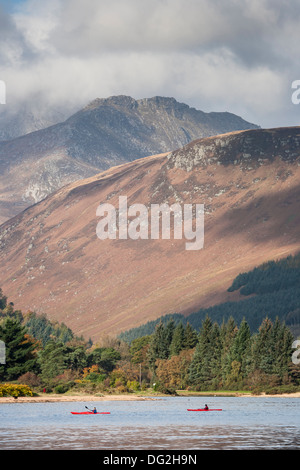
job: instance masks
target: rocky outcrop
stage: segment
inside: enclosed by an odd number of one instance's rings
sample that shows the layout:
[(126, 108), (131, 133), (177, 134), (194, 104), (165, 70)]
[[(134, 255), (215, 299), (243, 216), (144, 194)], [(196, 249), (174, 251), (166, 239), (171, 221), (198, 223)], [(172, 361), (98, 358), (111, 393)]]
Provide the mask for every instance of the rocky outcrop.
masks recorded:
[(231, 164), (238, 165), (243, 169), (251, 169), (262, 165), (266, 162), (270, 162), (277, 157), (284, 161), (292, 163), (296, 160), (299, 160), (300, 144), (300, 127), (293, 128), (271, 129), (240, 132), (236, 132), (209, 138), (200, 139), (184, 147), (169, 154), (168, 158), (171, 165), (190, 171), (196, 166), (200, 166), (205, 167), (211, 164), (226, 165)]

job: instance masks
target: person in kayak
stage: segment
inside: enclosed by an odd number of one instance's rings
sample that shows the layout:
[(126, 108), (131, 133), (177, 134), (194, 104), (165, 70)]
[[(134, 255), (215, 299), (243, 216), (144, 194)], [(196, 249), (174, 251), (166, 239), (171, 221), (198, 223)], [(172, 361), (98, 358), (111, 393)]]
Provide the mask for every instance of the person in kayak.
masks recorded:
[(85, 408), (89, 410), (91, 412), (95, 414), (97, 414), (97, 410), (95, 406), (93, 409), (89, 409), (86, 405)]
[(209, 408), (207, 404), (205, 404), (204, 409), (205, 410), (209, 410)]

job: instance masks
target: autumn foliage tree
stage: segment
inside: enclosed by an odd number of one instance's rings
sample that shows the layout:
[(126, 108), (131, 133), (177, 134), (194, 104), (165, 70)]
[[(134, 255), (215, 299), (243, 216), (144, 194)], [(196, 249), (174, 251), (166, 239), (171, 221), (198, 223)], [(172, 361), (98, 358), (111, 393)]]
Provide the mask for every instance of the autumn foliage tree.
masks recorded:
[(157, 359), (156, 364), (156, 378), (160, 384), (164, 384), (165, 387), (172, 389), (183, 389), (187, 387), (189, 382), (188, 372), (192, 359), (192, 357), (194, 352), (193, 348), (188, 350), (181, 350), (179, 354), (171, 356), (169, 359)]

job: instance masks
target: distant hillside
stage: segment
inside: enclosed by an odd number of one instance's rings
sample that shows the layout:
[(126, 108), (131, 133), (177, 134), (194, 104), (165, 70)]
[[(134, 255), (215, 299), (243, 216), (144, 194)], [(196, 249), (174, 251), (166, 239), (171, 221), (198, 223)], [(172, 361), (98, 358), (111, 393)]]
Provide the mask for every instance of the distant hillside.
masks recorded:
[[(174, 312), (187, 316), (202, 309), (243, 299), (245, 310), (248, 303), (260, 298), (259, 294), (252, 294), (253, 299), (245, 297), (239, 290), (228, 292), (228, 288), (241, 272), (249, 272), (268, 260), (277, 260), (299, 253), (300, 225), (300, 128), (290, 128), (240, 131), (197, 140), (181, 149), (168, 154), (147, 157), (112, 168), (89, 178), (75, 182), (62, 188), (0, 226), (0, 285), (8, 297), (13, 299), (17, 308), (25, 312), (30, 309), (39, 314), (45, 313), (50, 320), (63, 322), (76, 333), (97, 342), (99, 335), (116, 334)], [(99, 240), (96, 231), (99, 220), (97, 212), (100, 203), (108, 203), (118, 210), (120, 195), (128, 197), (128, 206), (143, 204), (147, 209), (153, 204), (171, 203), (186, 204), (203, 204), (205, 212), (204, 248), (197, 250), (186, 250), (186, 237), (175, 239), (172, 226), (171, 239), (151, 237), (152, 221), (148, 225), (147, 238), (114, 239)], [(289, 305), (293, 298), (288, 294), (286, 299), (277, 299), (275, 307)], [(281, 316), (297, 309), (297, 299), (288, 311), (279, 312)], [(275, 295), (286, 296), (286, 289), (280, 289)]]
[(162, 321), (165, 325), (172, 318), (176, 324), (180, 322), (184, 324), (188, 323), (197, 330), (201, 328), (203, 320), (208, 316), (214, 321), (220, 324), (232, 317), (239, 325), (244, 317), (254, 333), (266, 316), (274, 321), (277, 317), (289, 327), (295, 336), (300, 335), (300, 253), (295, 256), (290, 256), (284, 259), (276, 261), (270, 261), (259, 266), (248, 272), (239, 274), (228, 289), (228, 293), (238, 290), (245, 296), (253, 295), (249, 298), (233, 302), (227, 302), (200, 310), (185, 317), (181, 314), (167, 315), (125, 332), (119, 336), (123, 340), (129, 342), (138, 337), (153, 333), (157, 324)]

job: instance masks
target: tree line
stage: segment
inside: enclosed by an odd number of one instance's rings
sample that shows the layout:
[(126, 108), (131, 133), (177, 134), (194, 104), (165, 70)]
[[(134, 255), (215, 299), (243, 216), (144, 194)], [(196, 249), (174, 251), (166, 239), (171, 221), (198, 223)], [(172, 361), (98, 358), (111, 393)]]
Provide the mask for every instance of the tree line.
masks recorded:
[[(207, 315), (198, 334), (188, 323), (184, 329), (182, 324), (175, 326), (172, 320), (165, 326), (161, 323), (157, 326), (153, 335), (149, 336), (147, 355), (147, 360), (155, 381), (161, 381), (164, 386), (184, 389), (189, 387), (196, 390), (217, 390), (226, 389), (230, 390), (247, 389), (269, 386), (276, 386), (292, 384), (299, 384), (300, 368), (291, 362), (293, 337), (288, 327), (277, 318), (274, 323), (268, 318), (264, 319), (257, 333), (252, 334), (248, 323), (244, 318), (239, 326), (232, 317), (220, 326)], [(137, 339), (132, 342), (132, 347), (143, 340)]]
[(178, 389), (207, 390), (236, 390), (243, 389), (256, 390), (271, 387), (300, 387), (300, 366), (292, 363), (292, 343), (294, 338), (289, 328), (277, 318), (273, 321), (267, 316), (254, 334), (245, 318), (238, 324), (233, 317), (219, 324), (206, 315), (199, 329), (195, 329), (190, 323), (176, 322), (170, 316), (167, 322), (157, 324), (153, 333), (136, 338), (129, 344), (117, 338), (106, 339), (106, 344), (93, 343), (77, 337), (63, 324), (53, 324), (44, 317), (33, 313), (25, 315), (8, 304), (1, 291), (0, 296), (0, 339), (6, 346), (6, 362), (0, 365), (0, 383), (11, 381), (29, 385), (38, 390), (54, 391), (61, 393), (70, 390), (83, 390), (89, 393), (113, 391), (122, 392), (143, 390), (150, 387), (159, 391), (173, 393)]
[(5, 345), (5, 363), (0, 365), (0, 382), (20, 380), (30, 385), (37, 386), (51, 390), (58, 384), (61, 390), (66, 391), (71, 386), (75, 386), (75, 380), (94, 371), (98, 373), (97, 378), (102, 380), (115, 368), (117, 361), (121, 359), (120, 353), (112, 347), (96, 347), (91, 350), (89, 344), (79, 339), (73, 339), (64, 344), (59, 338), (50, 338), (45, 345), (40, 341), (28, 334), (26, 326), (22, 324), (18, 318), (6, 317), (0, 324), (0, 339)]

